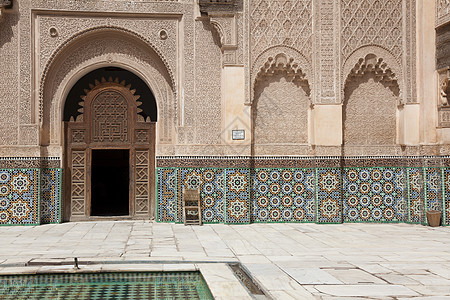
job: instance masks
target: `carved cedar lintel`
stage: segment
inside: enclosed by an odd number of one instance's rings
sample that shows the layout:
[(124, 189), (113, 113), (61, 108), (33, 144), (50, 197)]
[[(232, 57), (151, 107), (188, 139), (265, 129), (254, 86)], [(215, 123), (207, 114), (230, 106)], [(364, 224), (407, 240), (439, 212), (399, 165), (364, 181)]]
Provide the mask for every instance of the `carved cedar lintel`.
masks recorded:
[(3, 8), (7, 8), (5, 9), (12, 8), (13, 4), (13, 1), (11, 0), (0, 0), (0, 7)]
[(0, 0), (0, 18), (1, 18), (3, 11), (3, 9), (8, 9), (12, 8), (13, 4), (13, 1), (11, 0)]
[(240, 0), (198, 0), (199, 5), (201, 13), (205, 13), (209, 14), (210, 12), (225, 11), (231, 11), (239, 9), (240, 5), (239, 4)]

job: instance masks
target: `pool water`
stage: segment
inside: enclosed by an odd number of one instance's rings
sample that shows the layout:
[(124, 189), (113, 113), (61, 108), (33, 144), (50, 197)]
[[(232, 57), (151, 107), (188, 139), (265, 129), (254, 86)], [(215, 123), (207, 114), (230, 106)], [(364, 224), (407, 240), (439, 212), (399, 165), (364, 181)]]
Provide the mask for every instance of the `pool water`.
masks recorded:
[(200, 272), (113, 272), (109, 273), (76, 273), (25, 275), (10, 275), (0, 276), (0, 299), (18, 300), (23, 299), (74, 299), (79, 300), (88, 299), (92, 300), (105, 299), (214, 299), (207, 285)]

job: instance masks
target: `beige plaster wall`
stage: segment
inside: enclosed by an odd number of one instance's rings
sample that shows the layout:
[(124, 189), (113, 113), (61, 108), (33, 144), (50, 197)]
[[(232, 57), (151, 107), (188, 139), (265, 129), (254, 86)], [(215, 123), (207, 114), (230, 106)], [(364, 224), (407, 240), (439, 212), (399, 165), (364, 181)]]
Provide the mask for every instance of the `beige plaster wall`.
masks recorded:
[(342, 105), (337, 104), (335, 105), (318, 105), (314, 106), (313, 117), (314, 131), (312, 132), (313, 136), (313, 144), (317, 145), (326, 146), (340, 146), (342, 143)]
[(420, 142), (420, 104), (408, 104), (402, 107), (399, 115), (400, 125), (399, 132), (401, 135), (398, 142), (403, 145), (418, 145)]
[[(225, 144), (227, 149), (225, 153), (228, 155), (250, 155), (250, 146), (252, 138), (251, 117), (251, 107), (244, 104), (245, 102), (245, 71), (244, 67), (238, 66), (225, 66), (222, 71), (222, 118), (223, 122), (222, 127), (222, 144)], [(232, 130), (244, 130), (245, 138), (242, 140), (233, 140), (232, 135)]]

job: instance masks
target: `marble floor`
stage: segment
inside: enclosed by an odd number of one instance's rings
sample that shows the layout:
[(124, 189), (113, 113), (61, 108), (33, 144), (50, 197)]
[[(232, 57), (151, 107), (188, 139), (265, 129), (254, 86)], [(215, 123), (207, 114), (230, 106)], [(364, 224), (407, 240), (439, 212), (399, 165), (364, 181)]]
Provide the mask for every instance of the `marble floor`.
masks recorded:
[(238, 261), (270, 299), (450, 299), (450, 227), (430, 227), (406, 224), (348, 224), (330, 225), (308, 224), (273, 224), (185, 226), (181, 224), (165, 224), (148, 221), (103, 221), (99, 222), (75, 222), (55, 225), (0, 227), (0, 274), (52, 272), (75, 272), (72, 264), (74, 257), (78, 257), (80, 271), (142, 270), (200, 270), (216, 299), (253, 299), (248, 291), (237, 279), (228, 264)]

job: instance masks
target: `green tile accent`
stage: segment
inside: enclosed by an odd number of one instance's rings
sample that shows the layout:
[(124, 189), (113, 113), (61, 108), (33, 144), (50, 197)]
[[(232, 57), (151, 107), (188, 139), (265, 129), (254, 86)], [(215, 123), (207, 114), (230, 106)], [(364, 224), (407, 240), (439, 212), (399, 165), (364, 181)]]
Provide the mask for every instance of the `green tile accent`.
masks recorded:
[(34, 299), (94, 300), (107, 299), (190, 299), (214, 299), (200, 272), (119, 272), (115, 273), (59, 274), (15, 275), (0, 276), (0, 298), (5, 300)]

